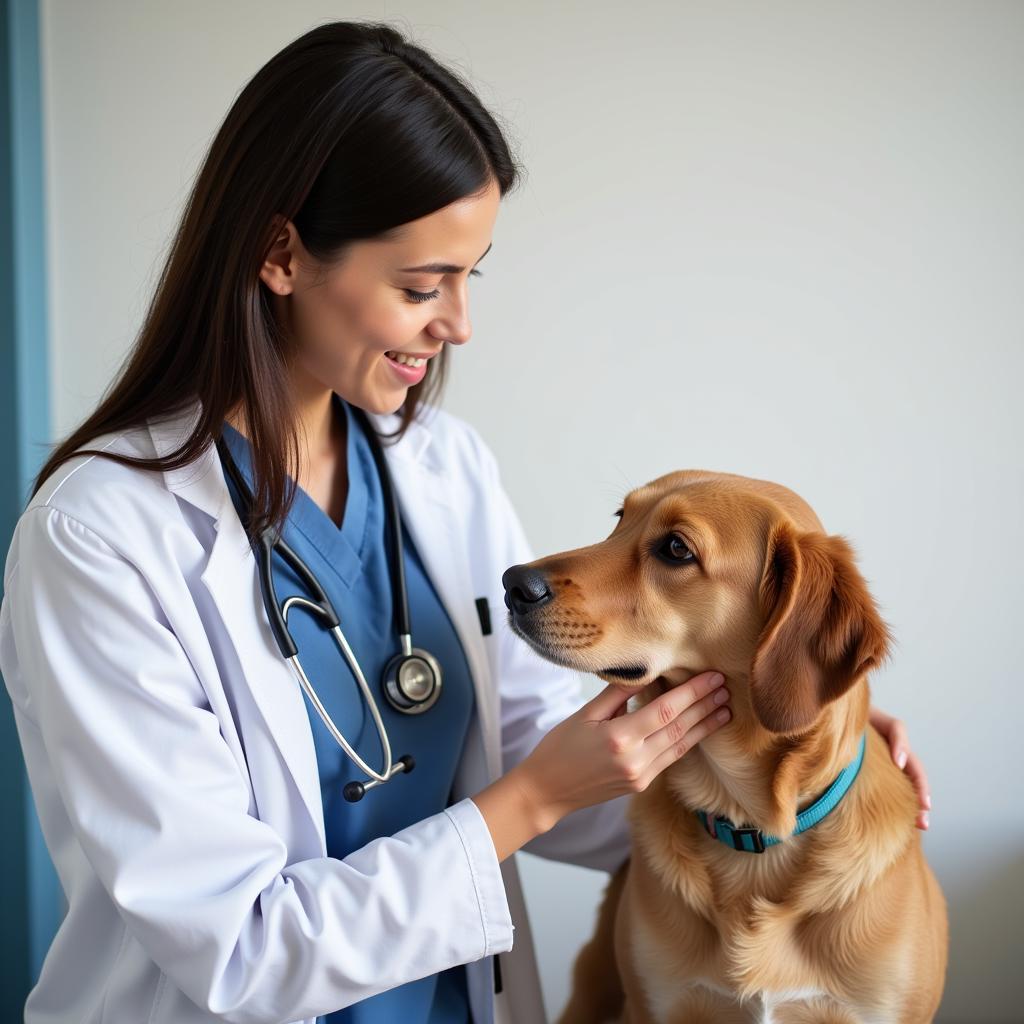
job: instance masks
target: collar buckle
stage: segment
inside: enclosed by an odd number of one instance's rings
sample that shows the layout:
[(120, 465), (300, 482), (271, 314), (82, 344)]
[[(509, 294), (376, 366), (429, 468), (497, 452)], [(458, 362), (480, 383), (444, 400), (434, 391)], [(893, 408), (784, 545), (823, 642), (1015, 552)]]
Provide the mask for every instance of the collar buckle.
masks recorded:
[(741, 852), (762, 853), (773, 841), (766, 842), (764, 833), (756, 827), (742, 827), (735, 825), (726, 817), (703, 811), (695, 812), (707, 831), (712, 837)]
[[(745, 827), (741, 828), (724, 823), (730, 831), (734, 849), (747, 852), (763, 853), (766, 848), (761, 830), (753, 827)], [(744, 838), (750, 838), (751, 846), (745, 845)]]

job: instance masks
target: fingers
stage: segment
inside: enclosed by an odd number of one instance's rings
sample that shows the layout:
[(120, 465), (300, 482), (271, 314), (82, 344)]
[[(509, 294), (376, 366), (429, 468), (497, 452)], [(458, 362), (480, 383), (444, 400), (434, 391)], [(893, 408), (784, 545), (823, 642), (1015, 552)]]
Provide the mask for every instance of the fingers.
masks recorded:
[[(710, 694), (724, 678), (720, 673), (709, 671), (693, 677), (685, 683), (671, 689), (637, 711), (625, 717), (620, 726), (625, 737), (636, 742), (645, 740), (674, 721), (683, 712)], [(704, 715), (691, 716), (687, 723), (687, 729)]]
[(888, 729), (886, 736), (892, 758), (901, 769), (905, 769), (906, 762), (909, 750), (909, 744), (905, 727), (899, 719), (890, 719), (887, 723)]
[(889, 718), (886, 722), (887, 730), (886, 737), (893, 760), (911, 779), (918, 797), (919, 811), (915, 824), (920, 829), (927, 830), (929, 826), (929, 812), (931, 807), (930, 790), (924, 766), (918, 757), (910, 751), (910, 745), (905, 725), (901, 720)]
[(929, 811), (931, 806), (930, 791), (925, 771), (922, 763), (916, 755), (910, 753), (907, 759), (905, 771), (911, 779), (917, 792), (920, 809), (915, 823), (917, 827), (923, 830), (927, 830), (929, 826)]
[(580, 709), (579, 713), (588, 721), (603, 721), (623, 715), (630, 694), (609, 683), (604, 690), (599, 693)]
[[(671, 764), (679, 760), (704, 738), (727, 723), (731, 717), (730, 708), (714, 703), (714, 697), (720, 691), (716, 690), (678, 717), (674, 722), (647, 738), (645, 746), (656, 743), (662, 748), (649, 767), (647, 783)], [(684, 728), (677, 728), (692, 715), (696, 717), (694, 723)]]

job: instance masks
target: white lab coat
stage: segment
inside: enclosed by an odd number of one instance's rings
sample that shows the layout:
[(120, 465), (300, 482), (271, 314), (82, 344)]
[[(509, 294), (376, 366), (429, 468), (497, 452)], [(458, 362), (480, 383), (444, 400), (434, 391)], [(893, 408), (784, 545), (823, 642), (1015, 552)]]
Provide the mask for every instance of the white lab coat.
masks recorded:
[[(477, 707), (457, 770), (453, 806), (339, 859), (326, 857), (321, 795), (310, 724), (299, 683), (276, 648), (262, 605), (256, 568), (212, 444), (193, 465), (161, 475), (92, 456), (76, 456), (48, 479), (19, 519), (6, 563), (0, 622), (0, 667), (11, 699), (36, 807), (69, 907), (26, 1006), (26, 1024), (179, 1024), (304, 1022), (384, 990), (465, 962), (475, 1024), (538, 1024), (545, 1019), (536, 962), (515, 857), (499, 864), (484, 820), (470, 797), (528, 754), (546, 731), (582, 704), (577, 675), (541, 660), (508, 629), (500, 577), (507, 567), (534, 557), (500, 480), (495, 458), (472, 426), (431, 406), (425, 419), (385, 451), (404, 520), (466, 651)], [(546, 858), (612, 871), (630, 853), (624, 797), (575, 812), (525, 848)], [(195, 403), (184, 412), (89, 445), (132, 454), (166, 455), (187, 435), (200, 407)], [(474, 603), (488, 598), (494, 632), (483, 635)], [(499, 954), (503, 991), (494, 995), (493, 955)], [(376, 427), (393, 430), (399, 417), (370, 415)]]

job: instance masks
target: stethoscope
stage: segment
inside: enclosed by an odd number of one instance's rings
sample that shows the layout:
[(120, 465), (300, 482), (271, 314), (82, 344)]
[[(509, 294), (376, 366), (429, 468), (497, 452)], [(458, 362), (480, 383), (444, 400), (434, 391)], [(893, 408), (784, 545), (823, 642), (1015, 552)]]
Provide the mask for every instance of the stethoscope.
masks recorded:
[[(370, 776), (370, 782), (350, 781), (343, 788), (343, 795), (348, 802), (359, 801), (367, 790), (386, 782), (399, 772), (412, 772), (416, 762), (408, 753), (392, 763), (390, 742), (375, 699), (341, 628), (338, 614), (310, 569), (271, 525), (264, 530), (256, 543), (249, 537), (256, 558), (262, 595), (272, 631), (283, 657), (295, 668), (300, 684), (338, 744), (363, 772)], [(329, 627), (337, 645), (353, 673), (370, 710), (383, 748), (383, 769), (379, 772), (370, 767), (343, 737), (316, 694), (298, 659), (297, 647), (287, 627), (288, 612), (296, 605), (304, 608)], [(412, 646), (402, 549), (400, 512), (378, 436), (361, 408), (349, 405), (370, 441), (382, 486), (388, 517), (391, 550), (390, 571), (396, 623), (402, 649), (386, 665), (383, 672), (383, 691), (388, 702), (396, 711), (410, 715), (422, 714), (435, 704), (441, 692), (442, 676), (439, 662), (429, 652)], [(272, 576), (272, 554), (277, 549), (316, 599), (294, 596), (279, 604)], [(216, 442), (221, 458), (243, 501), (246, 515), (242, 522), (247, 533), (254, 502), (250, 489), (231, 455), (223, 435)]]

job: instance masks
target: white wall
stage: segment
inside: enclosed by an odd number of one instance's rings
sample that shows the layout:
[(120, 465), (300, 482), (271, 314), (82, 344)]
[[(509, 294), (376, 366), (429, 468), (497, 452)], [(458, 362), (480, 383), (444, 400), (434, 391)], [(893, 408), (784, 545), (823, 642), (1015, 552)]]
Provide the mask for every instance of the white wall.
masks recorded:
[[(697, 3), (559, 4), (245, 2), (150, 4), (43, 0), (55, 432), (66, 432), (93, 406), (134, 336), (192, 175), (236, 92), (268, 57), (316, 23), (337, 18), (388, 19), (470, 75), (486, 103), (511, 122), (529, 180), (503, 207), (475, 294), (474, 342), (456, 352), (447, 407), (472, 421), (492, 444), (538, 555), (606, 536), (624, 491), (672, 468), (705, 467), (778, 480), (808, 498), (830, 531), (848, 536), (899, 643), (894, 660), (873, 682), (877, 704), (905, 719), (931, 779), (934, 810), (924, 846), (950, 901), (953, 943), (942, 1021), (1019, 1021), (1024, 903), (1024, 806), (1017, 786), (1022, 700), (1021, 556), (1024, 339), (1024, 5), (1018, 2)], [(571, 958), (588, 933), (605, 876), (521, 856), (551, 1015), (564, 1001)]]

